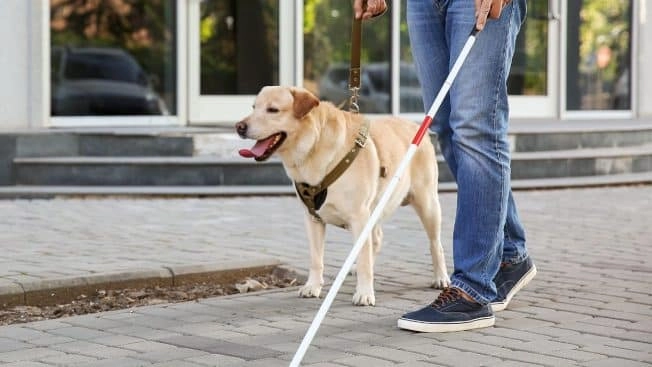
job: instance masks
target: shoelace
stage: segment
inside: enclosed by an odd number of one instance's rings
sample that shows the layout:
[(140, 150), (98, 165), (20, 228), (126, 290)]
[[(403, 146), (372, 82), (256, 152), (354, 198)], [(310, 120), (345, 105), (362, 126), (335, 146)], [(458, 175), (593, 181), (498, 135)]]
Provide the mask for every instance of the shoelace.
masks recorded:
[(436, 300), (431, 303), (431, 307), (437, 307), (442, 306), (448, 303), (453, 302), (462, 297), (459, 290), (457, 288), (449, 287), (443, 290), (439, 295)]

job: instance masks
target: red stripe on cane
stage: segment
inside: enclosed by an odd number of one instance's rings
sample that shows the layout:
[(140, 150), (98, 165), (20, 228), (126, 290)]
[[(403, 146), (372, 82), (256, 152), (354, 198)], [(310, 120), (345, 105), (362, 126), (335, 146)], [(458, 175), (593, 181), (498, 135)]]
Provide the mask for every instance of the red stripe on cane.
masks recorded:
[(432, 122), (432, 118), (430, 116), (426, 115), (419, 129), (412, 142), (412, 144), (419, 145), (424, 136), (428, 130), (428, 129)]

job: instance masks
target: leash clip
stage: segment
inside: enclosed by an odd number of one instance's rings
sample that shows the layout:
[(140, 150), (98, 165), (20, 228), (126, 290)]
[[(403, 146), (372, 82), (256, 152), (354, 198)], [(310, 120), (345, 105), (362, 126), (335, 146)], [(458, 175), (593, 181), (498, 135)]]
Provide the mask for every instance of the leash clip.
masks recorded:
[(360, 109), (359, 107), (358, 100), (359, 95), (358, 93), (360, 88), (358, 87), (350, 87), (351, 95), (349, 102), (349, 111), (356, 114), (359, 113)]

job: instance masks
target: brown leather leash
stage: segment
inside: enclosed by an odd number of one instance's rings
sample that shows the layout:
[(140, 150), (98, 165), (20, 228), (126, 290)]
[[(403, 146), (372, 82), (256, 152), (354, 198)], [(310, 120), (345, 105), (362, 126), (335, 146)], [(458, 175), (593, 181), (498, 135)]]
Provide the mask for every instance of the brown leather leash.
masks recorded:
[[(369, 133), (369, 121), (364, 119), (353, 146), (334, 168), (324, 178), (318, 185), (310, 185), (306, 183), (295, 183), (295, 188), (302, 201), (315, 221), (324, 223), (317, 212), (325, 201), (327, 194), (327, 188), (341, 176), (352, 163), (361, 149), (365, 148)], [(353, 16), (353, 20), (351, 38), (351, 55), (349, 75), (349, 89), (351, 94), (349, 100), (349, 113), (359, 114), (359, 105), (358, 100), (361, 83), (361, 45), (362, 19), (357, 19)]]
[(351, 54), (349, 76), (349, 89), (351, 94), (349, 101), (349, 111), (353, 113), (359, 113), (359, 106), (358, 102), (359, 92), (361, 85), (361, 45), (362, 23), (362, 19), (356, 19), (354, 15), (353, 20), (351, 38)]

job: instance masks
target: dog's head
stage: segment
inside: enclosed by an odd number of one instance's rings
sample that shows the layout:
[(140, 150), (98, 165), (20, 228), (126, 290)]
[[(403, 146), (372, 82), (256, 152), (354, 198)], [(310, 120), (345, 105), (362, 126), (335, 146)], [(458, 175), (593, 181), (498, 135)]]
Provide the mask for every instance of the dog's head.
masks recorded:
[(306, 115), (320, 103), (318, 98), (304, 88), (272, 86), (263, 87), (256, 97), (252, 113), (234, 126), (240, 137), (258, 140), (251, 149), (243, 149), (239, 151), (240, 155), (247, 158), (254, 158), (258, 161), (264, 161), (280, 148), (287, 138), (293, 136), (302, 128), (301, 124)]

